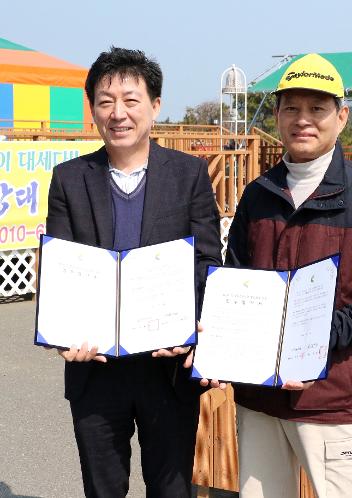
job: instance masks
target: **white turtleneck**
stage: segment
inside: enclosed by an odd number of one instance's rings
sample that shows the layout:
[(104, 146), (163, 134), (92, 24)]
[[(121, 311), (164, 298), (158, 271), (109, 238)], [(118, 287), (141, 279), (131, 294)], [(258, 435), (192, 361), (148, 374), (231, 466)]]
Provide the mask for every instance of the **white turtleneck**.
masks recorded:
[(335, 145), (332, 150), (320, 157), (311, 161), (303, 163), (291, 163), (289, 160), (289, 156), (287, 152), (283, 155), (283, 160), (288, 170), (287, 179), (287, 183), (293, 199), (296, 209), (313, 193), (321, 182), (331, 162), (332, 156), (335, 149)]

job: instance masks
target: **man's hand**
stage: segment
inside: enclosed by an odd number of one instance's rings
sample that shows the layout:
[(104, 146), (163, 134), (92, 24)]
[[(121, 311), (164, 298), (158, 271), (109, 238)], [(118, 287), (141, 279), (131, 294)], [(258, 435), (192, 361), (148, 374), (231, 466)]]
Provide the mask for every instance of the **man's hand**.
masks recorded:
[(68, 362), (74, 362), (72, 361), (81, 362), (88, 362), (92, 360), (101, 362), (106, 363), (107, 361), (106, 357), (101, 355), (97, 355), (98, 347), (94, 346), (88, 351), (88, 343), (84, 342), (79, 350), (76, 345), (72, 345), (68, 351), (58, 350), (58, 354), (64, 358)]
[(177, 347), (164, 349), (159, 349), (158, 351), (154, 351), (152, 354), (153, 357), (174, 357), (180, 355), (185, 354), (189, 352), (191, 348), (191, 346), (184, 347), (178, 346)]
[(200, 382), (201, 385), (205, 387), (207, 387), (209, 384), (210, 382), (210, 386), (213, 388), (220, 388), (221, 390), (225, 390), (227, 386), (227, 383), (223, 382), (219, 382), (219, 381), (215, 379), (211, 379), (210, 381), (207, 379), (201, 379)]
[[(174, 357), (180, 355), (189, 353), (183, 365), (185, 368), (189, 368), (192, 364), (193, 358), (193, 349), (191, 346), (183, 347), (180, 346), (172, 348), (164, 349), (160, 349), (152, 353), (152, 357)], [(203, 328), (198, 321), (197, 326), (198, 333), (203, 331)]]
[(290, 380), (286, 382), (286, 383), (282, 385), (282, 389), (293, 391), (307, 390), (308, 389), (314, 384), (314, 381), (307, 382), (293, 381)]
[[(167, 349), (162, 349), (152, 353), (152, 357), (171, 357), (176, 356), (179, 354), (184, 354), (189, 353), (186, 358), (183, 364), (184, 368), (189, 368), (192, 366), (194, 354), (194, 348), (188, 347), (177, 347), (173, 348)], [(210, 381), (207, 379), (201, 379), (200, 384), (205, 387), (206, 387), (210, 384), (212, 388), (219, 388), (223, 390), (226, 389), (226, 383), (220, 382), (214, 378)], [(198, 333), (200, 333), (204, 330), (199, 321), (197, 327)]]

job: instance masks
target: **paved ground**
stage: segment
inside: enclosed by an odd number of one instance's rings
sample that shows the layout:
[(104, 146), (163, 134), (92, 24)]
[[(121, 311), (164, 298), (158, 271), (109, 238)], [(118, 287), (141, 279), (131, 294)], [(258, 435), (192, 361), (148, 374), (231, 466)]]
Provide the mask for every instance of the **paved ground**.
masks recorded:
[[(10, 301), (0, 297), (0, 345), (1, 349), (0, 370), (0, 498), (83, 498), (78, 454), (76, 449), (68, 404), (63, 397), (63, 361), (55, 351), (49, 351), (33, 345), (35, 304), (18, 297)], [(141, 498), (145, 496), (145, 488), (141, 475), (138, 443), (135, 437), (132, 441), (132, 457), (130, 487), (128, 498)], [(236, 497), (237, 494), (211, 489), (210, 497), (224, 498)], [(193, 488), (193, 498), (197, 496), (196, 488)]]
[[(68, 403), (63, 399), (63, 362), (56, 352), (33, 346), (35, 304), (30, 301), (19, 301), (6, 304), (0, 302), (0, 340), (1, 348), (0, 371), (0, 498), (83, 498), (78, 456), (74, 440)], [(129, 498), (140, 498), (144, 496), (144, 486), (140, 471), (138, 443), (133, 439), (132, 476)]]

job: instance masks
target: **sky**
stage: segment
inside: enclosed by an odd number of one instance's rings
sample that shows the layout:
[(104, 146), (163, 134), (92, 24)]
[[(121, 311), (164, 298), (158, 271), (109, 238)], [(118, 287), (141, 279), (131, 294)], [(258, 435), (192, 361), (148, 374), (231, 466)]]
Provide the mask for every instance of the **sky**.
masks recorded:
[(220, 78), (223, 71), (234, 63), (245, 72), (249, 83), (280, 60), (271, 56), (315, 52), (352, 51), (351, 23), (352, 19), (352, 0), (254, 0), (250, 1), (224, 0), (123, 0), (60, 0), (56, 2), (48, 0), (0, 0), (1, 16), (0, 37), (88, 68), (101, 52), (107, 50), (111, 45), (141, 50), (159, 62), (164, 74), (164, 82), (160, 120), (168, 118), (172, 121), (182, 120), (186, 108), (210, 100), (220, 101)]

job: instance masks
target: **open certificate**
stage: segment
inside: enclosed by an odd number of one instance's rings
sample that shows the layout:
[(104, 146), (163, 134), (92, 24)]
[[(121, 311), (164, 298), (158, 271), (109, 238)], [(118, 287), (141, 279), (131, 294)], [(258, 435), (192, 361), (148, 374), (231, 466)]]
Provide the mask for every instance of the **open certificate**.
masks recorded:
[(271, 386), (280, 386), (288, 380), (302, 381), (326, 378), (329, 342), (339, 261), (339, 256), (335, 255), (309, 265), (288, 272), (232, 268), (226, 267), (209, 267), (201, 322), (205, 331), (198, 335), (198, 345), (196, 349), (192, 373), (192, 377)]
[(89, 348), (98, 346), (98, 353), (114, 356), (119, 356), (144, 352), (175, 346), (195, 344), (197, 339), (196, 328), (195, 285), (195, 262), (194, 241), (193, 237), (120, 252), (112, 251), (42, 235), (41, 246), (39, 288), (37, 304), (35, 344), (69, 348), (73, 345), (79, 347), (87, 340)]

